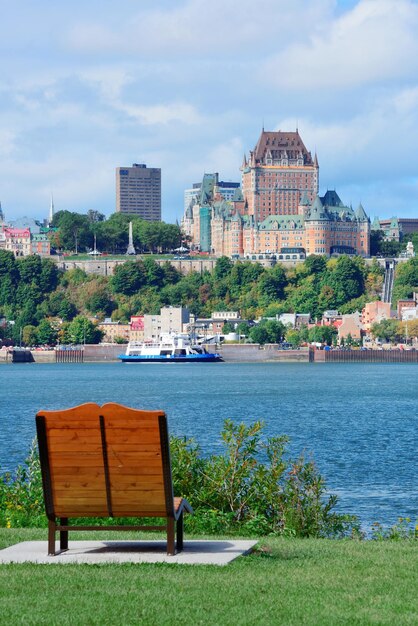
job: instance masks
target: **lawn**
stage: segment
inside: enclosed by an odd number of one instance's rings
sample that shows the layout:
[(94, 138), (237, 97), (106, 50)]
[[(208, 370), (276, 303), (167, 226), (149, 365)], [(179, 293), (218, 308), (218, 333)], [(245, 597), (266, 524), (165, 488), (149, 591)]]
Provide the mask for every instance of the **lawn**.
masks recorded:
[[(284, 624), (288, 625), (383, 624), (418, 624), (418, 541), (367, 541), (264, 538), (254, 554), (238, 559), (226, 567), (159, 564), (124, 565), (72, 565), (58, 566), (22, 564), (0, 566), (0, 624), (46, 624), (50, 625), (89, 624), (149, 625), (172, 624)], [(31, 529), (0, 529), (0, 549), (19, 541), (46, 539), (46, 531)], [(106, 537), (102, 533), (95, 538)]]

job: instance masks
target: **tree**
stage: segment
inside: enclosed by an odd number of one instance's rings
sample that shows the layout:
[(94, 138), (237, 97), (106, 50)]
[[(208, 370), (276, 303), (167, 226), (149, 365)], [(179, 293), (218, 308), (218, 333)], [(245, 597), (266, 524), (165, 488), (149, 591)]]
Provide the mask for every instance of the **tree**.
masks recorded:
[(93, 224), (95, 223), (102, 222), (105, 220), (105, 215), (96, 210), (91, 209), (87, 211), (87, 217), (89, 222)]
[(36, 331), (36, 327), (32, 325), (27, 325), (23, 327), (22, 334), (22, 340), (25, 346), (33, 346), (37, 344), (38, 342), (38, 336)]
[(103, 334), (101, 330), (87, 318), (78, 315), (73, 321), (69, 323), (67, 331), (68, 336), (70, 339), (71, 343), (78, 344), (96, 344), (101, 341)]
[(162, 287), (164, 283), (164, 276), (165, 278), (164, 270), (156, 262), (153, 258), (148, 257), (144, 259), (143, 264), (146, 274), (146, 281), (147, 285), (157, 287)]
[(19, 259), (18, 264), (19, 272), (21, 281), (28, 285), (33, 283), (39, 286), (39, 281), (42, 269), (42, 265), (40, 256), (36, 255), (31, 255)]
[(384, 238), (384, 234), (382, 230), (370, 230), (370, 255), (373, 257), (377, 255), (382, 255), (382, 248), (381, 248)]
[(62, 298), (61, 304), (57, 312), (60, 317), (66, 321), (71, 321), (77, 314), (77, 309), (75, 305), (70, 301), (66, 298)]
[(82, 249), (86, 249), (92, 241), (92, 236), (91, 223), (86, 215), (68, 211), (58, 211), (54, 216), (52, 225), (59, 228), (59, 234), (61, 246), (66, 250), (71, 250), (77, 252)]
[(300, 346), (302, 340), (301, 339), (300, 332), (296, 329), (292, 328), (288, 328), (286, 331), (285, 337), (287, 342), (288, 342), (293, 345), (292, 346), (296, 347)]
[(269, 341), (269, 335), (267, 330), (263, 324), (258, 324), (258, 325), (251, 327), (249, 335), (252, 342), (261, 344), (262, 345)]
[(116, 267), (110, 282), (110, 286), (114, 293), (119, 293), (127, 295), (132, 295), (147, 283), (147, 273), (144, 265), (142, 262), (128, 261), (123, 264)]
[(39, 278), (39, 286), (41, 290), (45, 293), (51, 292), (55, 290), (58, 284), (59, 280), (59, 271), (56, 264), (50, 259), (45, 258), (41, 260), (41, 270)]
[(265, 272), (261, 277), (259, 281), (259, 290), (263, 302), (267, 304), (284, 298), (284, 290), (287, 284), (287, 279), (286, 274), (282, 266), (278, 264), (272, 269)]
[(48, 320), (44, 319), (39, 324), (37, 330), (38, 343), (41, 345), (55, 345), (57, 341), (57, 337), (58, 335), (57, 331)]
[(94, 314), (102, 313), (106, 315), (110, 315), (115, 307), (115, 305), (111, 298), (109, 293), (107, 289), (102, 287), (98, 289), (93, 293), (86, 299), (85, 304), (87, 310)]
[(406, 341), (413, 337), (414, 338), (418, 338), (418, 319), (414, 319), (410, 320), (401, 322), (401, 332)]
[(338, 334), (337, 329), (333, 326), (315, 326), (310, 328), (308, 332), (309, 341), (316, 343), (323, 343), (327, 345), (332, 345), (334, 337)]
[(402, 329), (401, 325), (398, 320), (392, 319), (384, 319), (377, 323), (372, 324), (371, 329), (372, 336), (376, 339), (380, 339), (387, 343), (393, 343), (398, 340), (402, 338)]
[(285, 326), (280, 322), (272, 320), (264, 320), (257, 325), (251, 328), (250, 333), (250, 337), (253, 342), (262, 344), (267, 343), (279, 343), (282, 339), (285, 333)]
[(314, 274), (321, 274), (326, 271), (327, 265), (327, 261), (325, 256), (311, 255), (306, 258), (304, 262), (304, 268), (309, 275)]
[(229, 257), (223, 256), (218, 258), (214, 269), (214, 276), (217, 281), (229, 275), (234, 265)]
[(333, 290), (334, 296), (334, 303), (337, 308), (346, 302), (362, 295), (364, 291), (364, 268), (353, 259), (345, 255), (338, 258), (334, 268), (330, 265), (327, 271), (323, 276), (321, 282), (321, 287), (327, 286)]

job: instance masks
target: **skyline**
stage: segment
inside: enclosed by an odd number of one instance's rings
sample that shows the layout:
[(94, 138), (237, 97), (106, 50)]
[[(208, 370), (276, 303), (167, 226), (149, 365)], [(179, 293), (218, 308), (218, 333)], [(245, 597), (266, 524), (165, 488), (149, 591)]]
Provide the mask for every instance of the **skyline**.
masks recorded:
[(39, 218), (48, 217), (50, 198), (53, 192), (55, 209), (82, 212), (93, 209), (109, 215), (115, 211), (115, 169), (137, 163), (162, 169), (162, 219), (171, 223), (183, 216), (183, 191), (202, 179), (204, 172), (218, 172), (221, 180), (239, 182), (242, 157), (254, 148), (262, 129), (292, 131), (297, 128), (307, 149), (318, 154), (320, 193), (335, 188), (345, 204), (356, 206), (361, 202), (370, 217), (418, 217), (418, 39), (418, 0), (269, 0), (251, 1), (152, 0), (123, 0), (115, 6), (92, 1), (85, 5), (76, 0), (69, 6), (23, 0), (17, 6), (0, 0), (3, 26), (0, 93), (0, 200), (7, 220), (25, 216)]

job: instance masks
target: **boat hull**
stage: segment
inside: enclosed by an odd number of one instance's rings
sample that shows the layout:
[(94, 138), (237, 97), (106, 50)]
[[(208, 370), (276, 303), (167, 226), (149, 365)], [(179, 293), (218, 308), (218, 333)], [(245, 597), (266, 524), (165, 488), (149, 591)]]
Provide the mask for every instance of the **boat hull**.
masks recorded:
[(212, 354), (207, 353), (203, 354), (173, 355), (119, 355), (118, 358), (123, 362), (147, 363), (151, 362), (166, 363), (202, 362), (217, 362), (222, 361), (222, 357), (216, 353)]

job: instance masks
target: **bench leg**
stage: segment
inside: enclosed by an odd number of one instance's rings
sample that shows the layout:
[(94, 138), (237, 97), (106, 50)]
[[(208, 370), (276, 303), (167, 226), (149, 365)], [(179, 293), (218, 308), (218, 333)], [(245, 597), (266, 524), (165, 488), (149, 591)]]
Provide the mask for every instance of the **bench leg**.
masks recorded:
[[(60, 534), (60, 550), (68, 550), (68, 531), (62, 531), (61, 529)], [(60, 524), (63, 525), (68, 525), (68, 518), (60, 518)]]
[(177, 552), (179, 552), (183, 550), (183, 513), (181, 513), (177, 521)]
[(56, 552), (55, 551), (55, 544), (56, 522), (55, 521), (49, 520), (48, 525), (48, 556), (55, 556)]
[(167, 518), (167, 554), (170, 555), (175, 555), (175, 523), (174, 518)]

